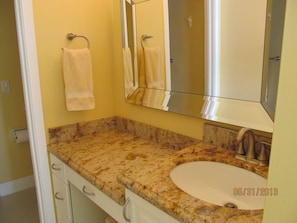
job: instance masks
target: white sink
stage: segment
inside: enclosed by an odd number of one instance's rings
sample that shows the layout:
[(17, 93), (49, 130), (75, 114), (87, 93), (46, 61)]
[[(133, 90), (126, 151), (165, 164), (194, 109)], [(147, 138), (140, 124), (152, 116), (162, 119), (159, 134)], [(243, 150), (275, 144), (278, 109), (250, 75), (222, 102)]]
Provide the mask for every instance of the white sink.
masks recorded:
[(206, 161), (196, 161), (182, 164), (174, 168), (170, 173), (170, 177), (177, 187), (194, 197), (213, 204), (247, 210), (255, 210), (264, 208), (265, 196), (261, 196), (266, 187), (267, 181), (266, 179), (254, 173), (247, 170), (223, 163)]

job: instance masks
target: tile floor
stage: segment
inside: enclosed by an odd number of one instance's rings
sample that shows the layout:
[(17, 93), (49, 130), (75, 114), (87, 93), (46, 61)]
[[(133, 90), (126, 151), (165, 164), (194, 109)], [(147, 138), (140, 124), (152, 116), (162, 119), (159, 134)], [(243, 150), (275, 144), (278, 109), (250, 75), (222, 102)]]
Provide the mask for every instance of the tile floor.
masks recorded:
[(0, 197), (0, 223), (39, 223), (39, 219), (37, 203), (36, 196), (35, 188), (31, 188), (26, 190), (2, 197)]

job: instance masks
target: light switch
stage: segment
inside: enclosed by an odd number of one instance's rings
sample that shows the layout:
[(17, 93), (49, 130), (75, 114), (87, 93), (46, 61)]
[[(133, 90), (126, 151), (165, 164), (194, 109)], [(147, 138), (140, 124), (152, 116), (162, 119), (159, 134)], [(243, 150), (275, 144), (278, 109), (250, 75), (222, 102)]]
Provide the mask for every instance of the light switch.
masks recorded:
[(1, 83), (1, 88), (2, 92), (6, 92), (4, 93), (10, 92), (10, 85), (8, 80), (2, 80)]

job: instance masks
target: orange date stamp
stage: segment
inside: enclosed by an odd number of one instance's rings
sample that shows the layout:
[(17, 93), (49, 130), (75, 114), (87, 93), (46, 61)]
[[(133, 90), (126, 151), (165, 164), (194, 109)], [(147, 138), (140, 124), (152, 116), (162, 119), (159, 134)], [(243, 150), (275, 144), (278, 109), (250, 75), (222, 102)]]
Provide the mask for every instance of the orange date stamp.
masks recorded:
[(278, 188), (274, 187), (236, 187), (234, 188), (233, 189), (233, 195), (236, 196), (263, 196), (261, 197), (268, 196), (277, 196), (278, 194)]

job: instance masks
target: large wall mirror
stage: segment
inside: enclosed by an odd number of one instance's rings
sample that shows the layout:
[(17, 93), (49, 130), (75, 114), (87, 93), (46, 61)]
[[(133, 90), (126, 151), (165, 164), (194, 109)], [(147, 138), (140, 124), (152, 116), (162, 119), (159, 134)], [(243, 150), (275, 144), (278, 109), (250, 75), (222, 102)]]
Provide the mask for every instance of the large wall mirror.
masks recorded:
[(122, 12), (122, 25), (123, 55), (125, 82), (125, 91), (126, 101), (130, 103), (226, 123), (255, 129), (272, 133), (279, 73), (285, 8), (286, 0), (125, 0), (121, 0)]

